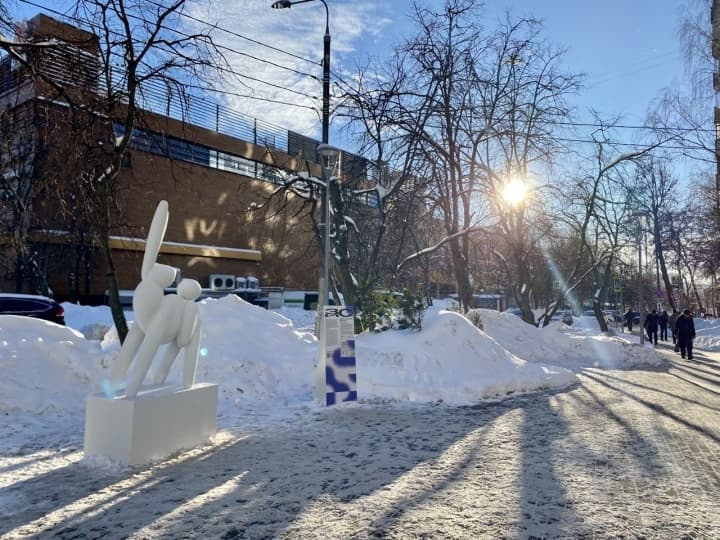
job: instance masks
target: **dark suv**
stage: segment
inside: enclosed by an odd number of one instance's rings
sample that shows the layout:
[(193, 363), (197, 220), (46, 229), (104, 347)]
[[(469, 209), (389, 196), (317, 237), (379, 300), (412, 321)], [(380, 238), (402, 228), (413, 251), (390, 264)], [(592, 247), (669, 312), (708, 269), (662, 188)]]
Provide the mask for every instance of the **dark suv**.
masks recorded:
[(0, 293), (0, 315), (16, 315), (33, 317), (53, 322), (57, 324), (64, 325), (65, 323), (63, 307), (55, 301), (49, 298), (43, 296), (8, 293)]

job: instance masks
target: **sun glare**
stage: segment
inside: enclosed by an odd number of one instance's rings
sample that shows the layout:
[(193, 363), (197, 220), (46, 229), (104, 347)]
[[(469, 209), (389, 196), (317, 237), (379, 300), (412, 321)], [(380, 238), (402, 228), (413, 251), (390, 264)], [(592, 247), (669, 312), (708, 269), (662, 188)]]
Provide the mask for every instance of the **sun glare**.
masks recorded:
[(525, 200), (527, 193), (527, 186), (525, 182), (517, 179), (512, 179), (505, 184), (501, 192), (502, 198), (509, 204), (513, 206), (517, 206)]

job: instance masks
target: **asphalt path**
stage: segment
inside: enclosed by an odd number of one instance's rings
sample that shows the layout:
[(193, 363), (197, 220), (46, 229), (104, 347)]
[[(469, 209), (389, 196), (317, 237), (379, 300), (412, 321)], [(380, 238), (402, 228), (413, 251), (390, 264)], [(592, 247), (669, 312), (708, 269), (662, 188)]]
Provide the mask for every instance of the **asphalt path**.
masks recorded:
[(682, 359), (665, 343), (657, 348), (668, 360), (666, 367), (625, 370), (588, 369), (579, 374), (581, 383), (564, 391), (546, 392), (469, 407), (381, 404), (312, 412), (284, 422), (251, 430), (226, 424), (216, 443), (142, 470), (120, 471), (93, 466), (73, 457), (82, 454), (82, 431), (68, 434), (67, 442), (41, 459), (17, 454), (0, 456), (0, 474), (6, 477), (0, 492), (0, 538), (19, 538), (292, 538), (473, 538), (589, 538), (720, 538), (720, 354), (697, 351), (692, 361)]

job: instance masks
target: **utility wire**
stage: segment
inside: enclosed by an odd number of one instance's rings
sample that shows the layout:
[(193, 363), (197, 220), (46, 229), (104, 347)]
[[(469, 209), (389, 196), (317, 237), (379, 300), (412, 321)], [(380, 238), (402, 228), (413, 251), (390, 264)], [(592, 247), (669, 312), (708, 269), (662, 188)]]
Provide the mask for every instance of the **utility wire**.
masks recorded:
[[(230, 34), (279, 52), (315, 65), (322, 64), (283, 50), (225, 28), (205, 22), (181, 11), (178, 15)], [(215, 44), (220, 49), (246, 57), (256, 61), (263, 62), (283, 70), (290, 71), (298, 75), (311, 78), (317, 82), (321, 82), (319, 76), (286, 66), (278, 64), (266, 59), (260, 58), (225, 45)], [(96, 30), (103, 30), (100, 26), (89, 21), (72, 16), (53, 9), (42, 6), (30, 0), (18, 0), (25, 3), (81, 24), (85, 24)], [(342, 76), (331, 68), (330, 72), (334, 77), (334, 81), (342, 84), (348, 89), (352, 90), (352, 86), (344, 80)], [(290, 88), (278, 86), (261, 79), (255, 78), (254, 80), (288, 91), (293, 92)], [(127, 16), (146, 24), (152, 22), (133, 14)], [(190, 37), (189, 34), (167, 27), (166, 30), (174, 32), (184, 37)], [(252, 78), (241, 74), (235, 72), (234, 74), (241, 77)], [(120, 37), (124, 37), (116, 31), (109, 30)], [(148, 0), (153, 5), (160, 6), (162, 5)], [(318, 98), (305, 94), (305, 96), (314, 99)]]
[[(309, 63), (316, 65), (321, 65), (322, 63), (290, 52), (249, 37), (219, 25), (204, 21), (185, 12), (180, 12), (178, 15), (211, 28), (248, 41), (303, 61)], [(330, 73), (334, 76), (336, 80), (343, 84), (348, 88), (352, 88), (337, 72), (331, 69)], [(148, 1), (152, 4), (158, 7), (163, 7), (162, 4), (149, 0)]]
[[(215, 47), (236, 54), (247, 57), (253, 60), (273, 66), (286, 71), (292, 72), (298, 75), (311, 78), (319, 82), (320, 78), (315, 75), (273, 62), (220, 44), (215, 44)], [(87, 26), (96, 31), (104, 31), (104, 29), (98, 25), (87, 20), (81, 19), (77, 17), (65, 14), (57, 10), (40, 5), (30, 0), (18, 0), (21, 2), (44, 10), (64, 18)], [(134, 14), (128, 13), (127, 17), (144, 24), (153, 24), (153, 22)], [(190, 38), (192, 35), (173, 28), (163, 27), (166, 31), (175, 33), (184, 38)], [(111, 29), (110, 32), (121, 38), (127, 37)]]
[[(222, 27), (217, 24), (213, 24), (195, 17), (185, 12), (180, 12), (178, 15), (206, 26), (245, 40), (250, 42), (284, 54), (297, 59), (313, 64), (318, 65), (318, 62), (265, 43), (261, 41), (249, 37), (232, 30)], [(164, 7), (163, 5), (151, 0), (147, 0), (152, 4), (158, 7)]]
[[(185, 83), (180, 83), (180, 86), (196, 89), (206, 92), (223, 94), (241, 98), (245, 98), (254, 100), (267, 102), (302, 108), (313, 111), (317, 111), (316, 107), (289, 102), (247, 94), (243, 94), (230, 91), (224, 91), (184, 82)], [(154, 85), (158, 85), (158, 90), (162, 89), (161, 83), (157, 80)], [(203, 96), (191, 96), (197, 99), (203, 100)], [(146, 86), (152, 86), (147, 83)], [(277, 126), (276, 127), (281, 128), (281, 126)]]
[[(587, 122), (577, 122), (546, 120), (536, 120), (537, 123), (575, 127), (587, 127), (611, 129), (621, 129), (692, 132), (715, 133), (714, 129), (684, 127), (668, 128), (644, 125), (631, 125), (623, 124), (609, 125)], [(217, 93), (250, 99), (286, 105), (313, 110), (317, 108), (294, 103), (224, 90), (183, 83), (185, 86), (211, 93)], [(314, 100), (318, 97), (261, 79), (252, 76), (239, 73), (233, 69), (217, 66), (217, 70), (229, 73), (240, 78), (244, 78)], [(22, 3), (36, 7), (77, 23), (86, 25), (96, 30), (103, 30), (100, 26), (89, 21), (63, 13), (57, 10), (43, 6), (31, 0), (18, 0)], [(296, 70), (237, 50), (223, 45), (215, 45), (219, 48), (292, 72), (305, 77), (309, 77), (319, 82), (319, 78), (315, 75)], [(258, 44), (280, 52), (284, 51), (235, 32), (200, 20), (186, 13), (177, 13), (190, 19)], [(603, 141), (605, 144), (619, 146), (652, 147), (649, 145), (611, 141)], [(553, 140), (582, 143), (594, 143), (599, 141), (583, 139), (556, 138)], [(146, 24), (152, 22), (133, 14), (128, 14), (129, 17)], [(331, 70), (335, 77), (335, 81), (350, 87), (337, 73)], [(165, 29), (187, 38), (192, 35), (170, 28)], [(675, 146), (659, 145), (664, 148), (682, 150), (682, 147)], [(299, 59), (312, 63), (314, 62), (291, 53), (286, 53)], [(115, 35), (123, 37), (118, 31), (110, 30)], [(157, 6), (161, 6), (155, 2), (150, 2)]]

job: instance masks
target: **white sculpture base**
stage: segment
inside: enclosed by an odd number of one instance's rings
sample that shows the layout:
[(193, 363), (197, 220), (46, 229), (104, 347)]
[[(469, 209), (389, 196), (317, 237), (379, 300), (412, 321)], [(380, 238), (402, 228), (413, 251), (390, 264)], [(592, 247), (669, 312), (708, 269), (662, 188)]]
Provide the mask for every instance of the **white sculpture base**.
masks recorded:
[(180, 450), (193, 448), (207, 441), (215, 435), (218, 398), (218, 385), (201, 383), (186, 389), (168, 386), (154, 387), (141, 390), (135, 398), (107, 397), (102, 394), (90, 395), (87, 400), (84, 445), (85, 456), (101, 456), (123, 465), (138, 465), (162, 459)]

